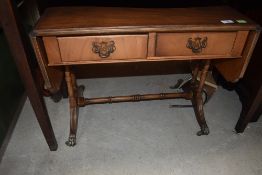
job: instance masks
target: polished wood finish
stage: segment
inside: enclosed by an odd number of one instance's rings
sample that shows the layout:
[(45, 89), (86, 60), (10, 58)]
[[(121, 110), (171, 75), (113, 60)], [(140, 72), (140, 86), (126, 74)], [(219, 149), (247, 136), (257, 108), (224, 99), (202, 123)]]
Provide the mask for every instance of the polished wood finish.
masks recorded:
[(148, 52), (147, 56), (150, 57), (154, 57), (156, 54), (156, 46), (157, 34), (155, 32), (151, 32), (150, 34), (149, 32), (148, 41)]
[(52, 52), (51, 57), (52, 58), (57, 58), (56, 52), (53, 52), (55, 47), (47, 46), (47, 49), (44, 49), (44, 47), (41, 39), (34, 36), (31, 37), (31, 41), (33, 44), (34, 49), (35, 51), (36, 57), (39, 64), (40, 69), (42, 73), (43, 79), (44, 77), (45, 83), (44, 88), (48, 90), (53, 94), (57, 93), (59, 91), (64, 77), (63, 68), (59, 67), (49, 67), (47, 57), (45, 51), (46, 50), (50, 50), (49, 53)]
[(245, 41), (247, 41), (247, 38), (249, 34), (249, 31), (238, 31), (237, 34), (236, 38), (234, 42), (234, 46), (231, 52), (231, 55), (234, 56), (238, 56), (242, 54), (243, 50), (244, 47), (246, 43)]
[[(245, 16), (228, 7), (208, 7), (186, 8), (167, 8), (163, 9), (157, 8), (150, 8), (146, 9), (140, 8), (101, 7), (100, 7), (54, 7), (46, 10), (34, 29), (33, 34), (35, 36), (58, 36), (83, 35), (94, 35), (99, 33), (99, 35), (126, 34), (135, 34), (140, 33), (149, 35), (149, 41), (153, 42), (153, 43), (148, 43), (152, 50), (148, 50), (148, 57), (147, 61), (154, 61), (159, 59), (164, 60), (172, 59), (175, 60), (187, 60), (188, 56), (174, 55), (170, 55), (166, 57), (151, 56), (155, 52), (151, 45), (154, 45), (152, 37), (154, 33), (171, 32), (187, 32), (192, 33), (192, 31), (197, 32), (237, 32), (241, 31), (250, 33), (247, 38), (248, 42), (251, 42), (250, 47), (245, 47), (244, 54), (239, 56), (237, 50), (241, 50), (237, 43), (244, 43), (242, 42), (236, 42), (232, 51), (232, 54), (227, 55), (227, 58), (242, 58), (221, 63), (214, 64), (220, 72), (221, 71), (226, 80), (234, 82), (243, 76), (248, 62), (250, 53), (252, 53), (252, 47), (256, 42), (256, 37), (251, 37), (254, 35), (259, 36), (258, 30), (260, 30), (259, 26)], [(226, 58), (226, 55), (202, 55), (192, 55), (189, 59), (205, 59)], [(108, 59), (98, 63), (135, 62), (144, 62), (144, 59), (124, 59), (120, 60)], [(242, 24), (236, 22), (232, 24), (223, 24), (220, 20), (230, 19), (234, 20), (241, 19), (246, 21), (246, 23)], [(50, 65), (71, 65), (71, 62), (64, 62), (60, 63), (56, 62), (49, 62)], [(97, 62), (87, 61), (80, 60), (75, 64), (97, 64)], [(245, 39), (240, 32), (235, 41)], [(229, 68), (233, 65), (236, 65), (234, 70)], [(223, 45), (219, 44), (216, 48), (223, 47)], [(85, 19), (88, 15), (88, 20)]]
[[(67, 64), (65, 65), (82, 64), (89, 64), (101, 63), (130, 62), (137, 62), (163, 60), (188, 60), (189, 57), (192, 60), (226, 58), (240, 58), (248, 32), (249, 31), (243, 32), (211, 32), (179, 33), (150, 33), (147, 35), (114, 35), (96, 36), (62, 37), (57, 37), (57, 41), (54, 37), (43, 37), (43, 41), (45, 45), (47, 54), (48, 55), (49, 65), (60, 65)], [(114, 42), (115, 51), (106, 57), (102, 57), (98, 54), (93, 52), (93, 42), (97, 43), (102, 42)], [(201, 50), (201, 53), (196, 53), (191, 49), (187, 47), (188, 40), (197, 38), (199, 37), (206, 38), (207, 46)]]
[[(250, 32), (245, 45), (245, 48), (242, 53), (242, 59), (234, 60), (228, 60), (224, 62), (220, 62), (216, 64), (215, 65), (218, 70), (226, 80), (232, 82), (236, 82), (241, 78), (242, 78), (248, 65), (249, 61), (251, 57), (255, 46), (257, 41), (260, 34), (260, 31), (252, 31)], [(234, 69), (231, 68), (234, 67)]]
[(183, 98), (187, 99), (191, 99), (192, 95), (191, 93), (162, 93), (158, 94), (146, 94), (140, 95), (140, 94), (125, 96), (106, 97), (94, 98), (88, 98), (84, 99), (84, 101), (80, 99), (79, 101), (79, 105), (82, 106), (93, 104), (113, 103), (126, 102), (135, 102), (153, 100), (157, 100), (170, 99)]
[[(243, 50), (243, 44), (239, 46), (239, 43), (245, 43), (246, 38), (241, 35), (236, 36), (238, 32), (207, 32), (203, 33), (196, 32), (198, 33), (150, 33), (147, 35), (114, 35), (96, 36), (62, 37), (43, 37), (43, 40), (48, 57), (49, 65), (61, 65), (65, 64), (69, 65), (78, 64), (88, 64), (100, 63), (131, 62), (155, 61), (160, 59), (165, 60), (171, 59), (176, 60), (188, 60), (189, 57), (191, 60), (204, 59), (231, 58), (240, 58), (242, 52), (240, 46)], [(104, 42), (114, 42), (115, 51), (104, 58), (93, 52), (93, 42), (97, 43)], [(194, 53), (191, 49), (187, 47), (188, 40), (192, 38), (196, 38), (198, 37), (207, 38), (207, 47), (202, 49), (201, 53)], [(42, 63), (42, 65), (46, 65), (46, 63)], [(238, 43), (236, 47), (234, 44)]]
[(61, 63), (62, 60), (61, 59), (59, 47), (58, 42), (56, 37), (44, 37), (42, 38), (46, 53), (47, 54), (48, 64), (52, 64)]
[[(48, 9), (43, 15), (32, 32), (32, 36), (41, 39), (45, 46), (40, 53), (47, 53), (48, 67), (66, 67), (65, 75), (68, 89), (70, 108), (70, 131), (69, 138), (66, 144), (73, 147), (76, 143), (77, 119), (78, 118), (77, 111), (78, 107), (94, 104), (166, 99), (175, 98), (184, 98), (192, 101), (197, 120), (201, 130), (196, 135), (206, 135), (210, 133), (204, 116), (202, 94), (205, 80), (212, 61), (216, 60), (215, 65), (220, 70), (225, 72), (224, 75), (227, 80), (234, 81), (241, 77), (253, 48), (256, 42), (256, 38), (259, 34), (258, 30), (259, 26), (244, 16), (227, 7), (190, 8), (182, 9), (155, 9), (119, 8), (87, 7), (57, 7)], [(168, 61), (170, 60), (177, 61), (182, 60), (191, 62), (192, 66), (192, 80), (190, 83), (190, 88), (180, 93), (165, 93), (110, 97), (88, 98), (84, 98), (76, 85), (75, 74), (72, 70), (72, 66), (83, 64), (93, 64), (97, 65), (123, 63)], [(246, 21), (245, 25), (235, 22), (232, 24), (223, 24), (220, 20), (230, 19), (234, 20), (241, 19)], [(226, 60), (237, 62), (238, 66), (231, 66), (229, 70)], [(196, 81), (198, 75), (200, 75), (200, 80)], [(221, 63), (222, 59), (226, 62)], [(32, 44), (38, 44), (36, 41)], [(80, 88), (82, 93), (83, 88)]]
[(58, 147), (49, 117), (46, 108), (43, 98), (41, 95), (40, 89), (36, 83), (35, 83), (33, 71), (32, 64), (31, 65), (32, 56), (30, 48), (30, 43), (27, 35), (23, 29), (23, 26), (18, 18), (18, 12), (14, 3), (14, 1), (8, 0), (2, 0), (0, 3), (0, 16), (2, 24), (2, 27), (6, 36), (15, 61), (22, 80), (24, 84), (26, 91), (35, 113), (40, 126), (50, 150), (55, 151)]
[[(204, 115), (203, 105), (202, 94), (203, 89), (206, 77), (207, 77), (208, 70), (210, 66), (210, 60), (206, 60), (202, 66), (202, 70), (200, 67), (202, 65), (197, 64), (197, 66), (193, 69), (192, 76), (192, 81), (191, 81), (193, 93), (193, 97), (191, 101), (192, 101), (193, 106), (197, 121), (201, 129), (197, 134), (199, 136), (204, 135), (208, 135), (209, 133), (209, 129), (206, 122)], [(198, 83), (197, 82), (197, 75), (200, 74), (200, 79)]]
[[(196, 32), (194, 33), (161, 33), (157, 35), (156, 56), (160, 57), (163, 56), (191, 56), (199, 54), (202, 56), (202, 55), (206, 55), (213, 56), (211, 55), (222, 56), (227, 56), (231, 55), (231, 51), (234, 45), (234, 43), (236, 36), (236, 32)], [(191, 51), (193, 50), (186, 47), (189, 39), (191, 38), (194, 39), (198, 37), (203, 38), (207, 37), (207, 46), (199, 53), (195, 53)], [(239, 55), (236, 56), (240, 56), (240, 53)], [(242, 40), (241, 43), (243, 42)]]
[[(100, 34), (113, 33), (125, 33), (130, 32), (134, 33), (141, 32), (159, 32), (176, 30), (177, 31), (216, 31), (225, 30), (229, 31), (244, 30), (256, 30), (257, 26), (254, 22), (243, 15), (228, 7), (221, 7), (207, 7), (185, 8), (132, 8), (110, 7), (54, 7), (46, 10), (36, 26), (34, 31), (36, 35), (46, 36), (47, 35), (71, 35), (97, 33), (98, 29)], [(226, 19), (230, 19), (234, 20), (239, 19), (247, 20), (247, 24), (229, 24), (225, 25), (219, 21)]]
[[(203, 108), (202, 92), (204, 87), (204, 84), (211, 61), (209, 60), (203, 60), (202, 64), (198, 64), (193, 65), (192, 77), (192, 81), (190, 83), (191, 88), (184, 90), (184, 92), (170, 93), (149, 94), (145, 94), (141, 95), (140, 94), (125, 96), (100, 97), (98, 98), (83, 98), (83, 90), (84, 90), (83, 86), (77, 86), (76, 82), (75, 75), (71, 69), (70, 66), (66, 66), (65, 75), (66, 80), (68, 88), (69, 99), (70, 111), (70, 131), (68, 141), (65, 142), (67, 146), (76, 146), (76, 138), (78, 118), (78, 108), (83, 107), (87, 105), (98, 104), (110, 103), (131, 102), (135, 102), (153, 100), (159, 100), (170, 99), (183, 98), (187, 100), (191, 100), (192, 102), (196, 117), (200, 127), (200, 131), (196, 132), (198, 136), (205, 135), (209, 135), (209, 129), (205, 120)], [(197, 75), (200, 74), (200, 79), (201, 80), (197, 81)]]
[[(106, 59), (141, 59), (146, 58), (147, 50), (147, 45), (148, 35), (110, 35), (108, 36), (91, 36), (69, 37), (59, 37), (57, 38), (61, 55), (62, 62), (73, 62), (82, 61), (95, 60), (102, 61)], [(102, 58), (97, 54), (92, 51), (93, 46), (92, 46), (94, 42), (100, 43), (101, 42), (109, 42), (113, 40), (116, 50), (107, 57), (106, 58)]]
[(76, 84), (76, 80), (75, 75), (71, 73), (70, 67), (67, 66), (65, 72), (65, 77), (68, 89), (69, 102), (70, 112), (70, 132), (68, 140), (66, 143), (66, 145), (70, 146), (74, 146), (76, 143), (76, 136), (78, 121), (78, 107), (77, 103), (78, 95), (78, 88)]

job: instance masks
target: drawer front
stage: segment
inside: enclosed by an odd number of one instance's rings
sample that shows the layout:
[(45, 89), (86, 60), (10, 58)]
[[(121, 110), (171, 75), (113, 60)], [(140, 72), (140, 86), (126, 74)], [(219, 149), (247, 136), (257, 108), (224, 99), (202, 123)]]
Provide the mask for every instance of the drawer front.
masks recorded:
[(98, 60), (117, 59), (142, 59), (146, 58), (147, 54), (147, 45), (148, 35), (113, 35), (109, 36), (90, 36), (68, 37), (59, 37), (57, 38), (61, 56), (61, 60), (65, 62), (80, 61)]
[(156, 49), (156, 56), (162, 57), (165, 56), (181, 56), (214, 55), (223, 56), (230, 55), (233, 48), (236, 37), (237, 32), (199, 32), (195, 33), (161, 33), (157, 34)]

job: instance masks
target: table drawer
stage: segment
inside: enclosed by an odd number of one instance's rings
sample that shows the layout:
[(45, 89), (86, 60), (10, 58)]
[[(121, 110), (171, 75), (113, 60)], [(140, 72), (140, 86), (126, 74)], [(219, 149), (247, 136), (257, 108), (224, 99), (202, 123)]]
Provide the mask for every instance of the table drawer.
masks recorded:
[(199, 32), (195, 33), (161, 33), (157, 34), (156, 49), (156, 56), (160, 57), (163, 56), (185, 56), (206, 55), (216, 55), (221, 56), (226, 55), (230, 55), (233, 48), (237, 33), (235, 32)]
[(57, 38), (60, 51), (61, 57), (62, 62), (83, 61), (94, 60), (119, 59), (141, 59), (146, 58), (147, 54), (147, 41), (148, 35), (112, 35), (108, 36), (90, 36), (68, 37), (59, 37)]

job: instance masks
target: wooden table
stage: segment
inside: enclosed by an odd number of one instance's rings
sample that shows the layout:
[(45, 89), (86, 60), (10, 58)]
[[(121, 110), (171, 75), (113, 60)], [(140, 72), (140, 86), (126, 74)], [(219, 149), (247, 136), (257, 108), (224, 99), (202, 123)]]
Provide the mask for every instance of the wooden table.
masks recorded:
[[(69, 146), (74, 146), (76, 143), (78, 108), (88, 105), (94, 104), (149, 100), (154, 100), (178, 98), (184, 98), (192, 101), (197, 120), (201, 129), (196, 135), (207, 135), (209, 131), (204, 115), (202, 98), (201, 94), (206, 76), (211, 64), (217, 68), (227, 81), (235, 82), (243, 76), (253, 50), (260, 32), (259, 26), (249, 19), (228, 7), (212, 7), (151, 9), (134, 8), (92, 7), (54, 7), (46, 10), (35, 27), (31, 34), (31, 39), (45, 82), (46, 89), (53, 93), (57, 92), (65, 75), (68, 90), (70, 106), (70, 132), (68, 141), (65, 143)], [(77, 69), (77, 65), (86, 64), (109, 64), (143, 62), (162, 62), (167, 60), (180, 61), (182, 60), (191, 62), (192, 70), (192, 78), (189, 89), (179, 93), (165, 93), (123, 96), (91, 98), (84, 98), (83, 93), (84, 87), (76, 85), (76, 78), (72, 67)], [(195, 80), (200, 73), (200, 82)]]

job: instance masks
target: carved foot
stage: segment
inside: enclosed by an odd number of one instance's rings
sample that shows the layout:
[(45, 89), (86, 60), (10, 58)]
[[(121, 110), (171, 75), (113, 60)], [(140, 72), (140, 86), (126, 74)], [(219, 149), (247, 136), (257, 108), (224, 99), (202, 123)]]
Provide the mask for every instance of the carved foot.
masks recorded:
[(76, 136), (69, 136), (68, 141), (65, 142), (66, 145), (70, 147), (72, 147), (76, 145)]
[(197, 136), (206, 135), (210, 134), (209, 133), (209, 128), (207, 126), (203, 126), (202, 128), (201, 126), (201, 130), (197, 132)]

